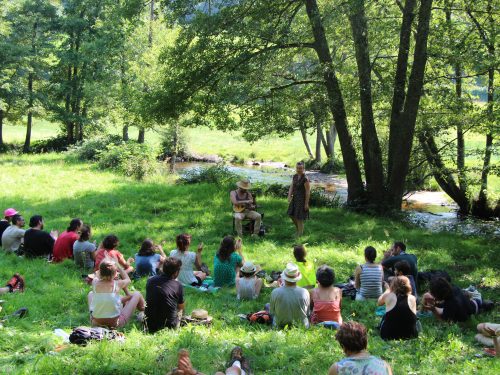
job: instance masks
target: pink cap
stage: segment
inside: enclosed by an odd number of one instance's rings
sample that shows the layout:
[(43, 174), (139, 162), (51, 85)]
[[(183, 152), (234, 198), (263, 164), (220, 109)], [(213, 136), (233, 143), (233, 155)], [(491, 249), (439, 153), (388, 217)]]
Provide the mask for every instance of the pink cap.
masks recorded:
[(17, 211), (13, 208), (9, 208), (4, 211), (4, 217), (8, 217), (16, 215), (19, 212)]

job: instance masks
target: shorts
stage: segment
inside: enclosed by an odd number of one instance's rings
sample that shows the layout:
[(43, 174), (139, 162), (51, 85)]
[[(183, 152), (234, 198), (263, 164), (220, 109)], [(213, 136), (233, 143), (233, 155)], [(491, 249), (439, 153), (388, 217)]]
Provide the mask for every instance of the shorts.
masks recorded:
[(196, 287), (200, 287), (202, 285), (203, 281), (197, 276), (194, 277), (198, 280), (197, 281), (190, 284), (192, 286)]

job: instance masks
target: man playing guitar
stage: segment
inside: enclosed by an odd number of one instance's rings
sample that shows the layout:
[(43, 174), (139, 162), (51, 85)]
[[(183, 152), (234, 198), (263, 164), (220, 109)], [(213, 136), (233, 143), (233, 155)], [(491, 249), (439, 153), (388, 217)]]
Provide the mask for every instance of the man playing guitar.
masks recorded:
[(258, 236), (261, 224), (261, 215), (255, 211), (256, 206), (255, 204), (255, 200), (249, 191), (251, 187), (249, 180), (243, 180), (236, 183), (238, 189), (230, 192), (230, 197), (233, 208), (235, 221), (235, 225), (237, 233), (241, 238), (242, 234), (242, 219), (248, 218), (255, 221), (254, 226), (254, 232), (251, 236)]

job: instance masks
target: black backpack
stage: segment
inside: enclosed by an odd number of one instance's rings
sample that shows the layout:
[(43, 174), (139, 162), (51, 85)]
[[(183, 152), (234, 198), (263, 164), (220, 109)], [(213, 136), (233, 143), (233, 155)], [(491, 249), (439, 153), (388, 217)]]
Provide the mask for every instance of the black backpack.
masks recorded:
[(113, 340), (124, 341), (124, 335), (119, 332), (99, 327), (87, 327), (81, 326), (76, 328), (75, 328), (69, 337), (69, 341), (74, 344), (85, 346), (92, 340), (99, 341), (106, 339), (109, 340)]

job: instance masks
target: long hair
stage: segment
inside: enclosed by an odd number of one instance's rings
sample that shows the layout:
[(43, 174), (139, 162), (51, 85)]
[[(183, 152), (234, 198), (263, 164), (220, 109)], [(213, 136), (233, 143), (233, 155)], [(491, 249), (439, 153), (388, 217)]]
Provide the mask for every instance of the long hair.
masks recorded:
[(397, 276), (392, 279), (390, 286), (390, 290), (395, 294), (398, 296), (404, 296), (412, 293), (412, 288), (409, 279), (405, 276)]
[(233, 252), (235, 251), (235, 244), (236, 242), (234, 237), (232, 236), (227, 236), (225, 237), (224, 237), (220, 244), (220, 245), (219, 249), (217, 253), (217, 257), (222, 261), (228, 260)]
[(81, 219), (77, 218), (73, 218), (75, 219), (72, 219), (67, 229), (68, 232), (75, 231), (82, 225), (82, 223)]
[(191, 235), (184, 233), (185, 234), (181, 234), (177, 235), (176, 240), (177, 249), (181, 252), (182, 252), (186, 251), (189, 247), (191, 243)]
[(144, 240), (138, 252), (138, 255), (141, 256), (150, 256), (154, 254), (154, 244), (152, 240), (151, 239), (148, 239)]

